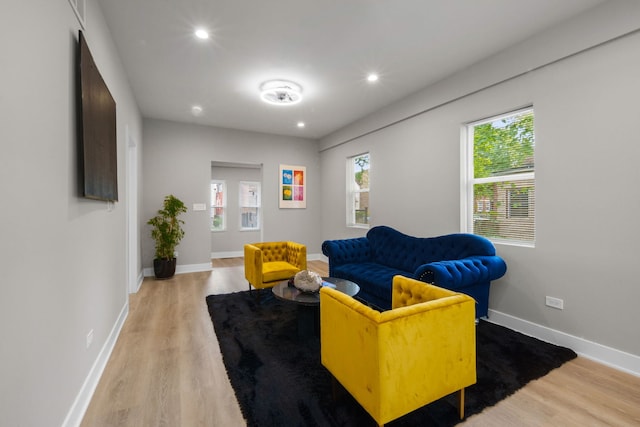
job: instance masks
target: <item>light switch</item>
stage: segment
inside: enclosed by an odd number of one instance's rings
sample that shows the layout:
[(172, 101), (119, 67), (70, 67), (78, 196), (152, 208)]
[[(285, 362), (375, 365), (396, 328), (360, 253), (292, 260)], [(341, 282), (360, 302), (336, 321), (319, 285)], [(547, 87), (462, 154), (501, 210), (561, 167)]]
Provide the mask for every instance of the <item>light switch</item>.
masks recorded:
[(194, 203), (193, 206), (193, 211), (205, 211), (206, 209), (206, 204), (202, 203)]

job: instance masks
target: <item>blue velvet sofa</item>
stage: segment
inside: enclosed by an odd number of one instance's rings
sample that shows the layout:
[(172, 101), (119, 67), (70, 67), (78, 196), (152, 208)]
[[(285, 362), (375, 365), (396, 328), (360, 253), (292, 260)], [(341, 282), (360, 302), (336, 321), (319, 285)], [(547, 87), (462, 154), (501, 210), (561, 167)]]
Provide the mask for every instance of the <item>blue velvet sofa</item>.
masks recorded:
[(391, 300), (392, 280), (395, 275), (405, 276), (469, 295), (476, 300), (476, 318), (487, 316), (490, 282), (503, 276), (506, 271), (506, 265), (503, 259), (497, 256), (493, 244), (486, 238), (471, 234), (455, 234), (426, 238), (411, 237), (387, 226), (378, 226), (370, 229), (365, 237), (324, 241), (322, 245), (323, 254), (329, 258), (329, 276), (351, 280), (361, 287), (358, 298), (382, 310), (391, 309)]

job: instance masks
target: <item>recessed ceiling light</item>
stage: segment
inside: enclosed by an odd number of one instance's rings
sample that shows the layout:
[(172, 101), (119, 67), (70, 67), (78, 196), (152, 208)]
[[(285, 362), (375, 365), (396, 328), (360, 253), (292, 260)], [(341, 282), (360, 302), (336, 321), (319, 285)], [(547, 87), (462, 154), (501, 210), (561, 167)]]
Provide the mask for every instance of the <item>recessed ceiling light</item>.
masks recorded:
[(192, 105), (191, 111), (194, 116), (199, 116), (203, 113), (203, 109), (202, 107), (198, 105), (194, 105), (193, 107)]
[(367, 76), (367, 81), (371, 83), (376, 82), (379, 80), (379, 76), (375, 73), (372, 73)]
[(303, 128), (305, 127), (305, 123), (301, 121), (297, 123), (297, 127), (299, 128)]
[(283, 106), (288, 105), (293, 105), (298, 103), (302, 100), (301, 87), (297, 84), (289, 81), (277, 80), (269, 81), (261, 85), (261, 99), (265, 102), (270, 104)]
[(209, 38), (209, 32), (206, 30), (201, 28), (197, 28), (194, 33), (196, 37), (202, 40), (205, 40)]

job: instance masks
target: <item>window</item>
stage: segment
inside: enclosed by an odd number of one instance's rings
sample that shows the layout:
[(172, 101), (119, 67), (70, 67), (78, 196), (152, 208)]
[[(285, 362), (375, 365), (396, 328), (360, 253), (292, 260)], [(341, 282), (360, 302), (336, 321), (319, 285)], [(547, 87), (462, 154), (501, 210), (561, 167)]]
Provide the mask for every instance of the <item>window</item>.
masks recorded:
[(242, 181), (239, 185), (240, 217), (241, 230), (258, 230), (260, 227), (260, 206), (261, 202), (260, 183), (256, 182)]
[(222, 231), (226, 230), (226, 222), (225, 218), (226, 208), (226, 185), (225, 181), (215, 180), (211, 180), (211, 231)]
[(528, 108), (466, 125), (466, 146), (463, 150), (467, 171), (464, 188), (464, 219), (463, 230), (489, 238), (495, 242), (515, 243), (533, 246), (535, 239), (535, 175), (534, 160), (535, 142), (533, 109)]
[(478, 198), (476, 201), (477, 205), (477, 209), (476, 207), (477, 212), (490, 212), (491, 210), (491, 200), (484, 198)]
[(347, 158), (347, 225), (358, 227), (369, 227), (370, 211), (369, 212), (370, 172), (370, 157), (368, 153)]
[(529, 188), (517, 189), (510, 189), (507, 194), (507, 218), (529, 218)]

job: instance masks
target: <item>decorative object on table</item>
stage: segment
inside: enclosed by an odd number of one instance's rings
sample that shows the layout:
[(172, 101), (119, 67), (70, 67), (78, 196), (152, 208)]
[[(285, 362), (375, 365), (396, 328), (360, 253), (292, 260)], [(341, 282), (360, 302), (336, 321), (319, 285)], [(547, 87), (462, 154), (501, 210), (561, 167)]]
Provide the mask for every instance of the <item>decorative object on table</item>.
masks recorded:
[(307, 257), (306, 246), (299, 243), (288, 241), (280, 241), (276, 242), (263, 242), (248, 244), (244, 245), (244, 269), (245, 277), (249, 283), (249, 290), (252, 286), (258, 289), (272, 287), (281, 281), (286, 280), (294, 276), (298, 272), (307, 268)]
[(156, 216), (148, 220), (147, 224), (152, 225), (151, 236), (155, 241), (155, 248), (154, 271), (156, 278), (163, 279), (172, 277), (175, 273), (176, 264), (175, 249), (184, 235), (184, 231), (181, 226), (184, 224), (184, 220), (177, 219), (180, 214), (187, 212), (187, 208), (181, 200), (172, 195), (167, 195), (164, 200), (162, 209), (158, 210)]
[[(376, 424), (365, 410), (345, 391), (336, 386), (337, 398), (332, 399), (334, 388), (331, 374), (321, 364), (320, 339), (301, 340), (295, 332), (300, 308), (296, 305), (276, 298), (263, 298), (262, 304), (256, 304), (254, 295), (248, 291), (240, 292), (207, 296), (206, 300), (226, 370), (248, 427), (264, 426), (267, 419), (270, 425), (366, 426)], [(530, 381), (545, 375), (551, 370), (576, 357), (573, 351), (544, 342), (498, 325), (481, 320), (476, 327), (477, 353), (477, 383), (465, 391), (465, 417), (479, 413), (510, 395)], [(451, 394), (386, 425), (389, 426), (426, 426), (451, 427), (460, 423), (456, 395)], [(270, 294), (271, 289), (253, 291)]]
[(281, 163), (279, 173), (279, 208), (306, 208), (306, 188), (307, 184), (306, 179), (306, 167), (300, 166), (282, 165)]
[(303, 270), (295, 274), (294, 279), (294, 286), (299, 290), (303, 292), (313, 293), (318, 291), (322, 285), (322, 277), (317, 273), (307, 270)]

